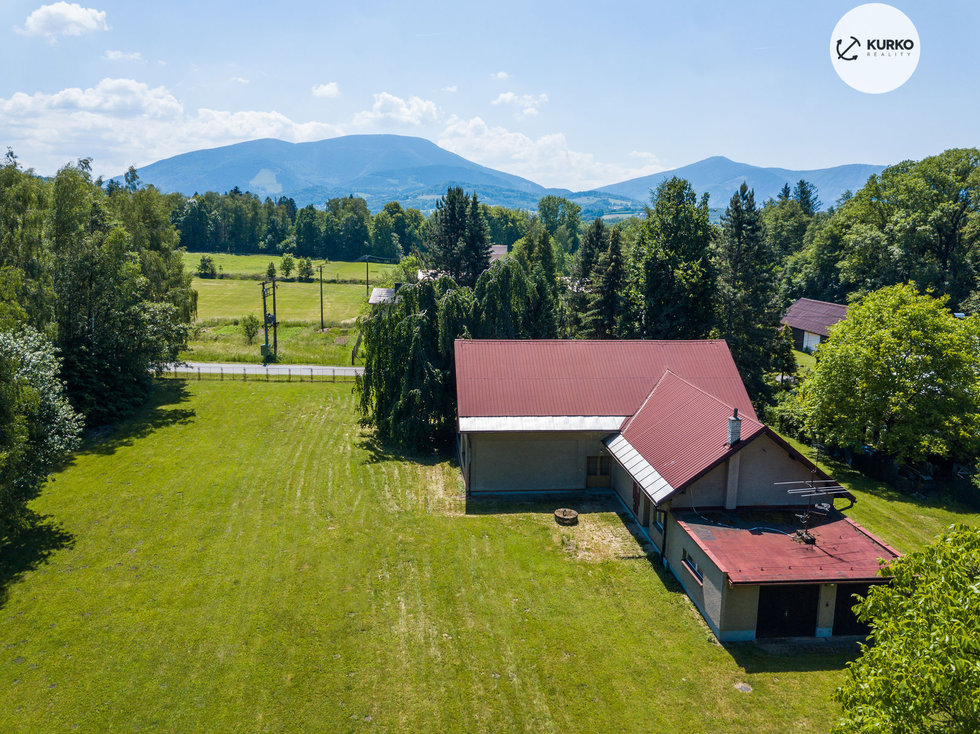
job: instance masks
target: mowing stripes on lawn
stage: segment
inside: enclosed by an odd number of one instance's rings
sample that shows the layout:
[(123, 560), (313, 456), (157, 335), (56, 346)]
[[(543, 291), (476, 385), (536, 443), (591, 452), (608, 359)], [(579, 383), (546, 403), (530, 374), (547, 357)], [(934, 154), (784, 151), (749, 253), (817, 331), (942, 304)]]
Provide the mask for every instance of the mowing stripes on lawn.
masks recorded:
[[(613, 505), (571, 505), (584, 513), (579, 527), (555, 529), (552, 503), (467, 504), (455, 467), (432, 456), (409, 461), (376, 445), (356, 421), (350, 385), (167, 381), (140, 416), (81, 451), (32, 505), (48, 524), (46, 560), (18, 554), (18, 571), (6, 570), (0, 608), (0, 731), (122, 730), (187, 731), (700, 731), (827, 730), (837, 714), (828, 696), (840, 679), (845, 656), (770, 657), (745, 647), (728, 650), (718, 645), (676, 583), (634, 545)], [(734, 688), (741, 681), (753, 686), (749, 695)]]

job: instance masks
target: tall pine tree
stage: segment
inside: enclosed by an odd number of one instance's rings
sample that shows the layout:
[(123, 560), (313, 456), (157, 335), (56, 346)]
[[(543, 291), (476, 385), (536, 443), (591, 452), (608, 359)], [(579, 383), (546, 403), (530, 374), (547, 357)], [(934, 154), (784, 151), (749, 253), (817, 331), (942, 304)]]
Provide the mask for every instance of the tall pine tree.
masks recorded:
[(480, 274), (486, 270), (490, 262), (491, 248), (489, 236), (489, 228), (475, 192), (469, 200), (466, 220), (465, 231), (459, 255), (460, 265), (459, 283), (470, 287), (474, 286)]
[(625, 266), (619, 230), (615, 227), (611, 233), (608, 250), (600, 256), (595, 268), (594, 286), (590, 298), (590, 307), (585, 319), (588, 333), (591, 338), (603, 339), (614, 338), (622, 333), (624, 314)]

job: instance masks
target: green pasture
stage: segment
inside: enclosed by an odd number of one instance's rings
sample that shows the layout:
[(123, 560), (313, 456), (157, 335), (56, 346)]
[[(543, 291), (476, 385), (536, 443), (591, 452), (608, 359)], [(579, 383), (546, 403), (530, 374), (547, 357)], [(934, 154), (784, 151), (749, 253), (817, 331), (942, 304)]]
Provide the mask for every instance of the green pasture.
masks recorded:
[[(228, 276), (242, 276), (249, 277), (265, 275), (270, 262), (274, 262), (278, 273), (281, 265), (282, 256), (267, 254), (238, 255), (214, 253), (184, 252), (185, 270), (196, 273), (202, 256), (206, 255), (212, 257), (221, 274)], [(323, 276), (325, 280), (359, 281), (363, 284), (365, 277), (365, 264), (361, 262), (338, 262), (314, 260), (314, 268), (323, 265)], [(368, 275), (372, 283), (393, 269), (394, 265), (375, 263), (370, 263)], [(293, 259), (298, 263), (298, 257)], [(292, 276), (296, 276), (295, 269)]]
[[(262, 310), (262, 296), (261, 283), (253, 280), (205, 279), (195, 278), (192, 285), (198, 291), (198, 320), (233, 319), (252, 313), (261, 318)], [(319, 283), (279, 282), (277, 286), (276, 302), (279, 321), (299, 321), (319, 324), (320, 312)], [(337, 326), (341, 322), (355, 317), (367, 301), (364, 285), (337, 283), (323, 285), (324, 311), (325, 324)], [(267, 306), (271, 312), (271, 298)]]

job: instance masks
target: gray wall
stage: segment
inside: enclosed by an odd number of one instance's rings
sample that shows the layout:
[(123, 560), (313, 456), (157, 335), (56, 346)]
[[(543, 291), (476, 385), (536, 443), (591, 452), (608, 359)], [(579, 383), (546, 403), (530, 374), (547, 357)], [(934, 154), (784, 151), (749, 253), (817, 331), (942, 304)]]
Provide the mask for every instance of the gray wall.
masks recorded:
[[(745, 506), (806, 504), (807, 499), (786, 493), (787, 486), (776, 486), (775, 482), (801, 481), (811, 479), (809, 467), (791, 457), (787, 451), (766, 435), (762, 435), (740, 450), (737, 506)], [(676, 508), (696, 507), (724, 507), (728, 468), (727, 462), (723, 462), (673, 498), (670, 504)]]
[(586, 489), (586, 457), (608, 453), (601, 441), (609, 432), (512, 432), (508, 433), (467, 433), (470, 448), (469, 471), (469, 490), (474, 493), (485, 492), (561, 491)]

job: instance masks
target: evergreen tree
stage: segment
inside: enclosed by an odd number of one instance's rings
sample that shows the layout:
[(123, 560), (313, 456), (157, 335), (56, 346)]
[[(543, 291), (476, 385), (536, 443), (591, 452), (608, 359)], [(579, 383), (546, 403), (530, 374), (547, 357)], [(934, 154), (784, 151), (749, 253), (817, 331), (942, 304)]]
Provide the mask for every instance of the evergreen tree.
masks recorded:
[(707, 194), (699, 199), (688, 181), (674, 177), (660, 184), (653, 196), (653, 208), (647, 210), (647, 219), (639, 253), (642, 276), (642, 327), (640, 332), (645, 338), (666, 339), (698, 339), (707, 335), (712, 317), (713, 274), (710, 262), (711, 225), (709, 219)]
[(804, 214), (808, 217), (813, 217), (820, 208), (822, 204), (818, 197), (816, 187), (804, 179), (801, 179), (796, 185), (793, 190), (793, 199), (798, 202)]
[(726, 339), (750, 396), (754, 400), (767, 400), (772, 394), (764, 376), (778, 370), (789, 361), (785, 353), (787, 342), (779, 337), (781, 309), (776, 281), (774, 257), (763, 238), (759, 211), (755, 205), (754, 194), (744, 182), (731, 200), (722, 220), (723, 229), (715, 254), (715, 267), (718, 274), (717, 322), (716, 335)]
[(792, 194), (791, 189), (788, 183), (784, 183), (784, 184), (778, 195), (777, 199), (779, 202), (783, 202), (787, 201), (791, 198)]
[(592, 277), (592, 272), (599, 257), (608, 249), (609, 241), (609, 233), (602, 219), (597, 217), (586, 228), (577, 256), (573, 270), (573, 277), (583, 281)]
[(459, 279), (464, 271), (462, 249), (466, 239), (468, 216), (468, 200), (461, 187), (450, 187), (445, 196), (440, 199), (433, 214), (426, 242), (430, 263), (434, 269), (446, 273), (455, 280)]
[(600, 256), (595, 269), (595, 279), (590, 301), (590, 307), (585, 320), (589, 335), (593, 338), (602, 339), (612, 338), (620, 334), (624, 313), (625, 268), (620, 235), (618, 228), (613, 228), (608, 249)]
[(469, 200), (464, 237), (460, 248), (459, 257), (461, 270), (458, 281), (462, 285), (473, 287), (480, 274), (486, 270), (490, 262), (491, 249), (489, 237), (489, 228), (479, 203), (475, 192)]

